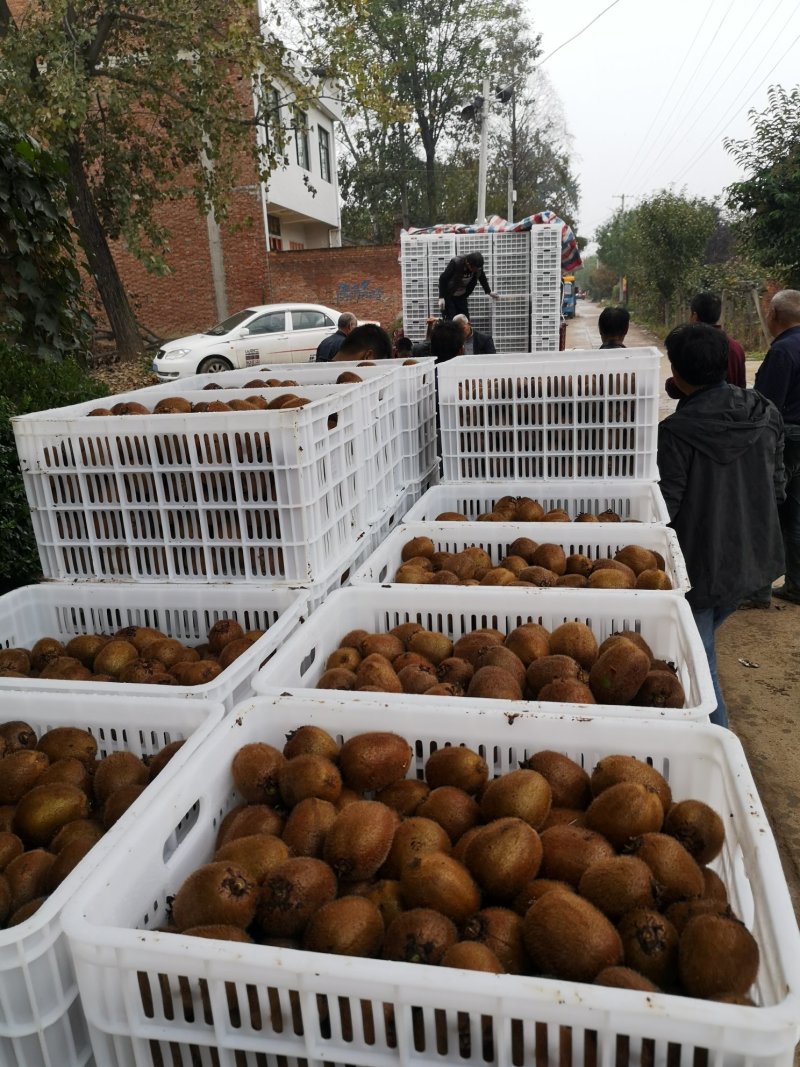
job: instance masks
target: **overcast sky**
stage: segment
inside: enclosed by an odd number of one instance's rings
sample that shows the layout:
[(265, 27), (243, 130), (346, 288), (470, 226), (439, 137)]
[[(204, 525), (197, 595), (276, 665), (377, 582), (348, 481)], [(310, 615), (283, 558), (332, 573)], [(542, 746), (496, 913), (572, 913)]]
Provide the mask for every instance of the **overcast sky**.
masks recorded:
[[(721, 146), (724, 136), (748, 137), (747, 110), (766, 108), (768, 85), (779, 84), (788, 90), (800, 82), (800, 5), (797, 0), (620, 0), (581, 35), (542, 63), (564, 106), (567, 125), (574, 138), (574, 164), (581, 183), (580, 233), (587, 237), (620, 206), (619, 196), (626, 193), (626, 207), (663, 187), (685, 188), (688, 194), (714, 197), (739, 176), (734, 162)], [(536, 30), (541, 33), (544, 58), (608, 7), (613, 0), (526, 0)]]

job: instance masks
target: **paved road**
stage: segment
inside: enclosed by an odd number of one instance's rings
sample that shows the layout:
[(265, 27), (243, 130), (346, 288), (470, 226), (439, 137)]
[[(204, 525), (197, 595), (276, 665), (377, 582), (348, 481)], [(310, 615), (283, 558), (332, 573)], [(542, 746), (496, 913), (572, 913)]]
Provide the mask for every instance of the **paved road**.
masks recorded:
[[(720, 679), (729, 709), (731, 725), (744, 746), (751, 769), (775, 833), (796, 912), (800, 913), (800, 729), (800, 607), (773, 600), (769, 611), (737, 611), (718, 632), (717, 649)], [(600, 344), (597, 322), (601, 305), (579, 300), (576, 318), (568, 322), (567, 349), (598, 349)], [(662, 353), (661, 381), (670, 375), (663, 344), (651, 333), (632, 324), (628, 337), (628, 346), (655, 345)], [(661, 419), (674, 410), (675, 403), (662, 393), (659, 406)], [(760, 362), (747, 360), (747, 381), (751, 385)]]

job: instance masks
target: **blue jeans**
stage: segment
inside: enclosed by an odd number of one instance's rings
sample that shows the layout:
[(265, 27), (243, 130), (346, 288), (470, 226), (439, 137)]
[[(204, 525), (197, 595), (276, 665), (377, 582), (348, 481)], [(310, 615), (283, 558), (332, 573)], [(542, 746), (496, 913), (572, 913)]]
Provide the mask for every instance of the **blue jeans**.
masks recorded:
[(698, 628), (708, 661), (717, 702), (717, 707), (710, 717), (710, 722), (728, 728), (727, 708), (720, 687), (717, 670), (715, 642), (715, 631), (736, 609), (736, 605), (723, 607), (699, 609), (692, 608), (693, 615)]

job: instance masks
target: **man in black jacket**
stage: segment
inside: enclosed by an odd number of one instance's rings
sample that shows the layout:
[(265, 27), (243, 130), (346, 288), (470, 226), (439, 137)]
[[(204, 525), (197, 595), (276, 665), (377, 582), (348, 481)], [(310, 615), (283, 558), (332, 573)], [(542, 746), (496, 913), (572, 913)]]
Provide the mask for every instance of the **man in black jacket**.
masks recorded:
[(484, 271), (484, 262), (482, 254), (478, 252), (471, 252), (465, 256), (452, 258), (439, 278), (439, 307), (445, 318), (451, 319), (457, 314), (469, 315), (467, 300), (479, 281), (485, 293), (495, 299), (499, 299), (498, 294), (492, 292)]
[(727, 384), (728, 344), (724, 333), (703, 323), (677, 327), (665, 340), (675, 382), (683, 394), (675, 412), (660, 423), (658, 434), (658, 462), (661, 489), (684, 556), (692, 587), (687, 596), (706, 651), (718, 704), (711, 721), (727, 727), (727, 713), (716, 670), (715, 630), (750, 591), (771, 582), (783, 572), (784, 556), (778, 508), (785, 496), (782, 418), (773, 404), (756, 392)]
[(331, 362), (348, 336), (357, 325), (357, 320), (354, 314), (345, 312), (340, 315), (337, 324), (337, 329), (335, 333), (323, 339), (316, 351), (315, 362)]
[(496, 354), (496, 348), (491, 335), (482, 333), (473, 329), (467, 315), (459, 314), (454, 316), (452, 321), (460, 326), (464, 335), (464, 354), (470, 355), (475, 354)]

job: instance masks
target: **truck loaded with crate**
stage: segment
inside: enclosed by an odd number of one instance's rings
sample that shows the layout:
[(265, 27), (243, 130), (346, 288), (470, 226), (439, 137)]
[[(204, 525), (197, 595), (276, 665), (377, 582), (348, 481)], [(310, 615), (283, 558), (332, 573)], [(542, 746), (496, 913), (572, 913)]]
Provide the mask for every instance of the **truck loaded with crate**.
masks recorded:
[[(538, 354), (527, 343), (511, 358), (453, 360), (434, 371), (433, 362), (253, 369), (165, 386), (19, 419), (15, 431), (47, 581), (0, 600), (0, 813), (12, 925), (0, 932), (0, 1061), (10, 1067), (311, 1067), (414, 1067), (438, 1064), (789, 1067), (800, 1028), (800, 939), (771, 833), (738, 740), (706, 721), (715, 704), (710, 672), (686, 597), (689, 577), (655, 480), (658, 352)], [(436, 461), (437, 390), (445, 482)], [(42, 876), (22, 891), (18, 867)], [(195, 664), (212, 676), (193, 685)]]

